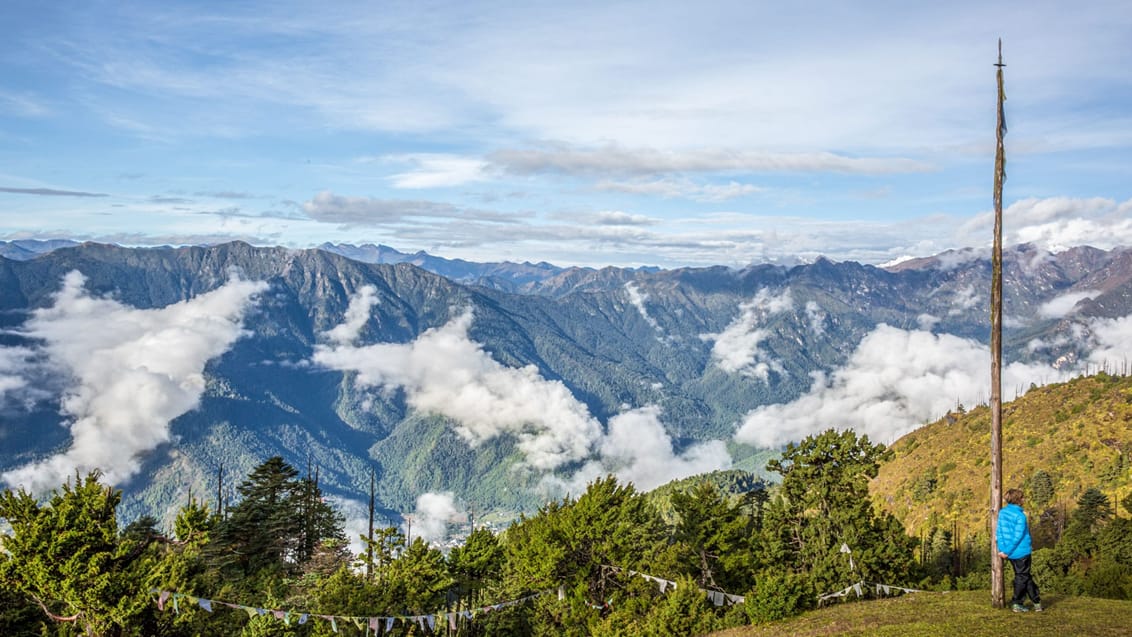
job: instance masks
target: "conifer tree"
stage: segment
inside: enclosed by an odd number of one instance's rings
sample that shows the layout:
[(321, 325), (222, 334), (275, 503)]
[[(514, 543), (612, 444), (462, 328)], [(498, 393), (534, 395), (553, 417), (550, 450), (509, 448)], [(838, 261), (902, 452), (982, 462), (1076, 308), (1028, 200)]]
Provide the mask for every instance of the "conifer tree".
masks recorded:
[(151, 556), (147, 554), (148, 539), (141, 534), (131, 537), (120, 537), (115, 513), (122, 492), (99, 483), (99, 472), (91, 472), (84, 478), (77, 477), (54, 492), (46, 504), (41, 505), (25, 490), (0, 492), (0, 516), (12, 526), (13, 535), (3, 537), (3, 549), (0, 553), (0, 582), (3, 586), (29, 597), (52, 622), (73, 622), (89, 635), (118, 635), (128, 627), (143, 625), (142, 615), (149, 611), (149, 599), (143, 581)]
[(739, 504), (730, 502), (709, 482), (703, 482), (687, 493), (677, 492), (672, 494), (671, 501), (678, 518), (673, 530), (673, 539), (689, 554), (689, 567), (698, 586), (722, 590), (745, 591), (751, 584), (751, 574), (757, 569), (753, 563), (756, 525), (754, 517), (742, 511)]
[[(842, 587), (862, 579), (895, 584), (905, 583), (913, 558), (916, 541), (906, 535), (901, 524), (892, 515), (874, 513), (868, 493), (868, 481), (876, 476), (880, 462), (890, 454), (883, 445), (872, 445), (866, 436), (858, 437), (850, 430), (839, 432), (829, 430), (821, 434), (808, 437), (797, 445), (789, 444), (780, 459), (768, 462), (768, 469), (783, 475), (779, 496), (768, 507), (759, 551), (767, 567), (808, 575), (818, 593)], [(847, 555), (842, 549), (843, 544), (850, 551)]]
[(298, 479), (298, 471), (277, 455), (257, 466), (237, 488), (243, 499), (228, 511), (228, 516), (218, 523), (208, 554), (209, 559), (224, 572), (246, 578), (266, 569), (281, 572), (297, 572), (303, 563), (311, 558), (324, 539), (344, 539), (341, 514), (322, 500), (321, 492), (311, 479)]

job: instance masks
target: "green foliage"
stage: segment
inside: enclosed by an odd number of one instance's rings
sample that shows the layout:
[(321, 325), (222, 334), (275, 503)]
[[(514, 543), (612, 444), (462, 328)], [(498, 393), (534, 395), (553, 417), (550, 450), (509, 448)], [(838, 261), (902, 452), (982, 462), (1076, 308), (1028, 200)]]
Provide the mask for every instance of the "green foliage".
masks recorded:
[(758, 575), (756, 586), (745, 596), (744, 609), (751, 623), (758, 624), (775, 621), (796, 615), (812, 607), (817, 594), (808, 578), (801, 574), (775, 570), (766, 570)]
[(439, 550), (431, 547), (422, 538), (416, 537), (406, 548), (397, 559), (390, 564), (381, 580), (387, 596), (386, 610), (399, 614), (421, 614), (434, 611), (443, 606), (446, 592), (454, 582), (448, 571), (443, 555)]
[[(310, 477), (298, 479), (298, 471), (276, 456), (257, 466), (237, 488), (243, 500), (227, 512), (229, 516), (217, 522), (213, 538), (207, 549), (209, 556), (227, 577), (248, 577), (267, 569), (293, 573), (303, 564), (311, 559), (324, 539), (344, 539), (341, 514), (323, 500), (316, 482)], [(199, 517), (200, 513), (189, 511), (184, 515)]]
[(477, 607), (483, 600), (483, 591), (489, 587), (496, 586), (500, 583), (505, 555), (499, 539), (488, 529), (480, 528), (472, 531), (461, 546), (453, 547), (447, 557), (448, 570), (454, 581), (458, 607), (462, 601), (463, 606), (469, 608)]
[(623, 486), (611, 476), (593, 481), (576, 501), (550, 502), (533, 517), (521, 519), (506, 531), (503, 542), (507, 558), (505, 572), (506, 578), (515, 591), (549, 589), (563, 583), (570, 587), (581, 581), (586, 582), (595, 601), (603, 599), (599, 582), (602, 565), (635, 568), (650, 561), (664, 543), (664, 531), (657, 516), (644, 497), (630, 485)]
[[(866, 436), (858, 438), (852, 431), (837, 432), (829, 430), (819, 435), (810, 436), (797, 445), (788, 445), (780, 461), (772, 461), (767, 468), (783, 475), (779, 495), (766, 510), (761, 549), (763, 563), (808, 576), (818, 590), (832, 590), (861, 579), (889, 582), (906, 581), (911, 571), (914, 541), (904, 533), (902, 525), (889, 514), (875, 514), (869, 498), (868, 481), (876, 476), (880, 462), (890, 455), (884, 446), (871, 444)], [(849, 556), (841, 551), (843, 544), (852, 551), (854, 566), (850, 567)]]
[(141, 588), (144, 575), (151, 566), (149, 521), (145, 521), (128, 536), (120, 536), (116, 518), (116, 507), (120, 500), (121, 493), (100, 483), (98, 473), (94, 472), (55, 491), (45, 505), (40, 505), (28, 492), (5, 490), (0, 496), (0, 517), (8, 521), (14, 533), (3, 538), (3, 551), (0, 555), (0, 583), (8, 590), (33, 600), (48, 617), (70, 617), (89, 634), (105, 634), (130, 628), (137, 629), (147, 623), (145, 616), (149, 608), (148, 595)]
[(681, 554), (680, 563), (693, 565), (692, 573), (698, 586), (720, 588), (727, 590), (746, 590), (752, 582), (750, 576), (755, 569), (755, 545), (759, 529), (757, 512), (744, 511), (741, 504), (728, 502), (710, 482), (703, 482), (689, 493), (673, 492), (671, 500), (677, 519), (672, 532), (672, 538)]
[(719, 627), (719, 621), (714, 612), (714, 608), (704, 593), (696, 588), (695, 582), (688, 578), (677, 579), (677, 588), (658, 600), (644, 622), (640, 625), (638, 634), (648, 637), (677, 637), (706, 634)]
[(1039, 469), (1031, 477), (1027, 491), (1031, 505), (1037, 510), (1044, 509), (1048, 504), (1052, 502), (1056, 492), (1052, 477), (1046, 471)]

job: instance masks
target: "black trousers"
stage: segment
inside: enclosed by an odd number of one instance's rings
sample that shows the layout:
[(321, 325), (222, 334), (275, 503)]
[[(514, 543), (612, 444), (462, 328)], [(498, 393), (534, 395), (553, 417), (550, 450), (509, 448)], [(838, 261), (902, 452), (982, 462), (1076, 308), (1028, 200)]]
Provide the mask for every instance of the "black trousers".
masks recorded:
[(1014, 570), (1013, 597), (1012, 603), (1020, 605), (1024, 603), (1027, 595), (1034, 604), (1040, 604), (1040, 593), (1031, 573), (1031, 554), (1022, 558), (1009, 560)]

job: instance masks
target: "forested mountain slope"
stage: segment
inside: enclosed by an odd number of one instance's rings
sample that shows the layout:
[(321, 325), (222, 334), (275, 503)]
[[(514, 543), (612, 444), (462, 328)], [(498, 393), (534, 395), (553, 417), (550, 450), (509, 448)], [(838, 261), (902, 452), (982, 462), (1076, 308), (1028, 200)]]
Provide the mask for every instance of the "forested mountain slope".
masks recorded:
[[(1115, 505), (1132, 491), (1132, 376), (1099, 374), (1035, 388), (1003, 406), (1003, 488), (1022, 487), (1027, 494), (1026, 507), (1036, 522), (1046, 510), (1064, 516), (1087, 488), (1099, 488)], [(964, 536), (985, 531), (989, 527), (990, 489), (990, 411), (986, 406), (953, 413), (892, 443), (893, 459), (883, 464), (869, 489), (876, 502), (902, 520), (910, 533), (917, 536), (936, 527), (950, 530), (956, 527)]]
[[(953, 343), (985, 343), (989, 262), (973, 252), (950, 253), (885, 269), (849, 262), (654, 271), (533, 268), (543, 273), (512, 289), (462, 284), (409, 264), (369, 264), (323, 250), (293, 250), (232, 243), (210, 247), (140, 248), (85, 244), (0, 261), (0, 388), (0, 468), (11, 480), (27, 480), (51, 458), (71, 459), (89, 451), (124, 465), (110, 474), (124, 490), (124, 519), (148, 512), (162, 517), (190, 491), (231, 497), (232, 484), (218, 484), (218, 477), (240, 475), (273, 454), (316, 471), (330, 496), (365, 502), (371, 469), (376, 470), (378, 507), (394, 519), (426, 491), (445, 491), (475, 510), (523, 510), (546, 500), (552, 486), (577, 490), (580, 479), (607, 469), (645, 488), (697, 471), (728, 467), (763, 471), (759, 440), (785, 440), (807, 431), (791, 424), (790, 404), (812, 394), (819, 378), (853, 396), (846, 368), (865, 360), (864, 344), (885, 347), (878, 334), (945, 349)], [(1006, 253), (1007, 359), (1069, 370), (1095, 352), (1095, 321), (1130, 313), (1129, 251), (1080, 248), (1054, 255), (1019, 246)], [(784, 412), (764, 411), (759, 430), (735, 442), (734, 435), (755, 410), (781, 406)], [(836, 410), (812, 423), (813, 428), (854, 426)], [(912, 411), (891, 432), (919, 425)], [(895, 385), (863, 403), (904, 391)], [(100, 434), (82, 438), (83, 426)]]

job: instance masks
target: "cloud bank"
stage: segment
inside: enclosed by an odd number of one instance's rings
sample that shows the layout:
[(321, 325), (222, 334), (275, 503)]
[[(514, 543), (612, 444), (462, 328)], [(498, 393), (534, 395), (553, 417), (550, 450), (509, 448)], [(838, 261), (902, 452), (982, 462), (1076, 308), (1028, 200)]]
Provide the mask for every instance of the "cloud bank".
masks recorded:
[(0, 347), (0, 406), (5, 405), (9, 395), (15, 395), (17, 391), (25, 389), (28, 385), (27, 380), (21, 372), (31, 364), (30, 359), (34, 356), (34, 352), (29, 348), (23, 347)]
[[(446, 324), (426, 331), (411, 343), (355, 345), (341, 338), (349, 332), (345, 327), (335, 342), (317, 345), (312, 361), (326, 368), (354, 372), (357, 385), (404, 391), (408, 405), (418, 410), (448, 417), (456, 433), (472, 446), (500, 436), (513, 436), (527, 466), (547, 474), (571, 462), (588, 461), (573, 480), (552, 479), (549, 485), (565, 486), (610, 472), (645, 489), (669, 480), (730, 465), (730, 458), (722, 442), (716, 441), (677, 454), (659, 419), (660, 412), (654, 406), (633, 410), (610, 418), (608, 434), (584, 404), (575, 399), (563, 382), (543, 379), (533, 365), (515, 369), (500, 364), (467, 335), (474, 315), (467, 309)], [(344, 325), (357, 325), (357, 315), (350, 314), (366, 304), (364, 289), (351, 302)]]
[(1041, 305), (1038, 309), (1038, 316), (1045, 318), (1062, 318), (1070, 314), (1078, 303), (1082, 300), (1095, 297), (1102, 293), (1096, 290), (1085, 290), (1065, 294), (1057, 297)]
[(469, 309), (444, 326), (428, 330), (411, 344), (319, 345), (313, 355), (314, 362), (331, 369), (357, 372), (356, 381), (359, 385), (404, 389), (409, 405), (418, 410), (445, 416), (453, 420), (455, 431), (470, 444), (475, 445), (500, 435), (509, 434), (518, 438), (518, 447), (532, 466), (541, 470), (553, 469), (565, 463), (585, 457), (601, 436), (601, 427), (583, 404), (577, 402), (562, 382), (542, 380), (534, 366), (508, 368), (498, 363), (466, 334), (474, 317)]
[(169, 440), (169, 421), (196, 407), (205, 386), (203, 371), (208, 361), (224, 353), (243, 334), (242, 319), (256, 295), (268, 288), (266, 283), (234, 279), (222, 287), (194, 298), (157, 309), (135, 309), (110, 299), (92, 297), (84, 288), (85, 278), (78, 270), (67, 273), (51, 307), (36, 310), (20, 331), (24, 336), (40, 340), (47, 359), (70, 379), (70, 387), (65, 391), (60, 405), (73, 439), (69, 450), (3, 474), (4, 483), (42, 493), (58, 486), (74, 474), (100, 469), (110, 483), (122, 483), (137, 472), (142, 454)]
[(1111, 371), (1125, 367), (1132, 363), (1132, 315), (1113, 319), (1095, 319), (1089, 322), (1090, 331), (1089, 342), (1091, 350), (1086, 358), (1089, 363)]
[(730, 468), (731, 460), (724, 442), (718, 440), (710, 441), (691, 447), (681, 454), (675, 453), (672, 443), (660, 420), (660, 410), (655, 405), (624, 412), (610, 419), (608, 434), (600, 445), (597, 458), (589, 461), (569, 479), (547, 478), (543, 483), (557, 490), (577, 495), (583, 492), (590, 481), (611, 473), (622, 483), (632, 482), (639, 490), (648, 491), (675, 479)]
[[(969, 406), (986, 400), (989, 394), (990, 376), (990, 349), (974, 341), (946, 334), (936, 335), (920, 330), (907, 331), (882, 324), (862, 340), (846, 365), (829, 376), (816, 373), (810, 391), (791, 403), (760, 406), (747, 414), (735, 436), (738, 441), (761, 447), (776, 447), (830, 428), (851, 429), (876, 441), (887, 443), (944, 414), (959, 403)], [(1059, 374), (1049, 366), (1014, 363), (1003, 368), (1003, 387), (1027, 387), (1032, 383), (1043, 384)], [(1106, 342), (1112, 342), (1112, 336), (1106, 333)]]

